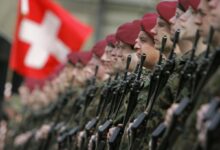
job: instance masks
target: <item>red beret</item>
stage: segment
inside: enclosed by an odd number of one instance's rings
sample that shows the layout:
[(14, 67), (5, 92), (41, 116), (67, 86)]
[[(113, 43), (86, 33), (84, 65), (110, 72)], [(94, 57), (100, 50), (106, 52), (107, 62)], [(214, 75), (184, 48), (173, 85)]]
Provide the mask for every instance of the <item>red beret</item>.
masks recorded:
[(87, 65), (90, 60), (91, 60), (92, 56), (92, 52), (90, 51), (80, 51), (79, 53), (78, 51), (78, 56), (79, 60), (83, 65)]
[(75, 65), (78, 61), (78, 57), (76, 52), (70, 52), (67, 56), (68, 60), (73, 64)]
[(45, 81), (46, 80), (40, 80), (32, 78), (26, 77), (24, 80), (24, 85), (31, 91), (32, 91), (37, 87), (39, 87), (41, 90), (44, 85)]
[(55, 69), (55, 73), (59, 74), (65, 67), (65, 64), (62, 64), (58, 65)]
[(200, 0), (188, 0), (189, 5), (196, 11), (197, 11), (198, 6), (200, 2)]
[(101, 40), (99, 41), (93, 46), (92, 51), (95, 55), (99, 57), (99, 58), (104, 54), (105, 48), (107, 44), (106, 40)]
[(67, 64), (60, 64), (57, 66), (56, 67), (52, 73), (46, 78), (45, 77), (45, 82), (49, 81), (49, 82), (53, 80), (55, 78), (62, 72), (66, 65)]
[(142, 18), (143, 19), (152, 15), (157, 14), (154, 12), (150, 13), (145, 13)]
[(106, 37), (107, 44), (115, 46), (113, 45), (115, 45), (117, 41), (115, 35), (116, 34), (111, 34)]
[(185, 12), (189, 7), (189, 3), (188, 0), (178, 0), (178, 4), (179, 8)]
[(129, 45), (134, 46), (136, 38), (137, 38), (140, 31), (141, 23), (141, 21), (139, 20), (135, 20), (135, 21), (128, 23), (126, 23), (120, 26), (117, 30), (116, 34), (116, 38), (117, 40), (125, 43)]
[(160, 17), (169, 23), (169, 20), (174, 16), (176, 11), (177, 1), (163, 1), (159, 3), (158, 3), (156, 8), (158, 13)]
[(150, 14), (145, 14), (142, 20), (141, 21), (141, 25), (145, 32), (153, 39), (153, 33), (152, 35), (151, 30), (156, 24), (157, 19), (158, 15), (155, 13), (148, 13)]

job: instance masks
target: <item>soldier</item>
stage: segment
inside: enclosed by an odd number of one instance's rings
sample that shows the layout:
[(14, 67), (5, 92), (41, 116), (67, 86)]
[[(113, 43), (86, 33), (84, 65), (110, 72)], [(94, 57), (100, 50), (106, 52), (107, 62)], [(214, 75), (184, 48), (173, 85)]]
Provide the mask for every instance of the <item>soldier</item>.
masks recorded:
[[(199, 1), (200, 0), (193, 0), (195, 1), (188, 0), (189, 6), (189, 7), (184, 14), (181, 15), (179, 19), (180, 21), (181, 30), (180, 37), (180, 43), (182, 39), (183, 40), (186, 40), (191, 42), (191, 47), (187, 50), (190, 50), (192, 47), (192, 43), (195, 39), (196, 32), (199, 28), (199, 27), (196, 23), (195, 25), (195, 20), (196, 16), (197, 8)], [(197, 47), (196, 54), (197, 56), (203, 52), (204, 52), (206, 45), (202, 42), (204, 41), (204, 37), (201, 37), (199, 40)]]
[(211, 16), (212, 16), (211, 19), (212, 20), (211, 25), (218, 31), (220, 30), (220, 26), (219, 22), (220, 18), (219, 20), (220, 17), (218, 12), (220, 9), (220, 4), (218, 0), (212, 0), (207, 4), (209, 4)]
[(171, 30), (171, 37), (174, 37), (175, 33), (179, 28), (180, 32), (180, 33), (178, 45), (182, 54), (190, 50), (191, 49), (193, 44), (192, 41), (183, 39), (181, 37), (182, 34), (184, 34), (184, 32), (181, 27), (180, 22), (180, 18), (188, 8), (189, 6), (189, 4), (187, 0), (178, 0), (177, 7), (176, 6), (176, 11), (175, 15), (171, 18), (170, 18), (169, 22), (171, 25), (170, 24)]
[(137, 39), (135, 41), (135, 45), (134, 47), (137, 52), (136, 52), (138, 57), (140, 58), (141, 54), (145, 53), (147, 55), (147, 59), (145, 60), (144, 67), (148, 68), (149, 69), (153, 69), (154, 65), (156, 64), (159, 59), (159, 51), (154, 48), (154, 44), (153, 35), (151, 32), (151, 29), (155, 26), (157, 17), (157, 14), (155, 13), (147, 13), (149, 14), (145, 14), (145, 15), (141, 21), (141, 30), (138, 35)]
[[(144, 111), (146, 103), (146, 100), (148, 96), (149, 92), (149, 87), (151, 71), (153, 71), (154, 67), (157, 63), (159, 59), (159, 54), (160, 54), (158, 50), (154, 48), (154, 42), (153, 38), (154, 34), (150, 31), (156, 25), (156, 21), (158, 16), (156, 13), (149, 13), (144, 15), (144, 16), (141, 20), (141, 24), (140, 26), (141, 30), (138, 35), (137, 39), (135, 41), (135, 47), (136, 53), (140, 60), (141, 54), (145, 53), (146, 54), (146, 58), (144, 63), (144, 67), (142, 73), (142, 77), (144, 84), (143, 88), (140, 93), (138, 99), (138, 103), (132, 116), (137, 117), (140, 113)], [(146, 149), (148, 148), (148, 144), (147, 140), (149, 139), (149, 136), (145, 136), (143, 137), (139, 136), (136, 141), (132, 144), (132, 147), (136, 149)], [(131, 126), (133, 125), (133, 121), (128, 126), (127, 130), (129, 139), (132, 139), (131, 134)], [(150, 132), (150, 129), (148, 128), (147, 132), (151, 133)], [(151, 123), (150, 127), (154, 126)], [(135, 120), (131, 119), (131, 121)]]
[[(198, 11), (195, 21), (196, 24), (198, 25), (201, 32), (201, 36), (205, 37), (205, 39), (208, 35), (210, 26), (213, 24), (211, 24), (212, 20), (211, 9), (208, 4), (209, 1), (205, 0), (201, 0), (198, 7)], [(218, 42), (219, 44), (219, 34), (214, 34), (213, 41), (212, 40), (212, 45), (213, 47), (217, 47), (219, 46)], [(204, 42), (206, 42), (205, 40)]]
[(87, 75), (87, 77), (88, 79), (94, 76), (95, 68), (97, 66), (99, 66), (97, 74), (97, 79), (101, 81), (104, 81), (110, 77), (106, 74), (106, 73), (105, 69), (102, 63), (101, 58), (103, 56), (105, 48), (107, 44), (106, 40), (105, 39), (100, 41), (99, 41), (93, 46), (92, 50), (91, 50), (93, 54), (92, 58), (85, 67), (84, 69)]
[[(165, 48), (163, 54), (164, 52), (165, 56), (168, 56), (172, 48), (173, 43), (171, 40), (171, 33), (169, 20), (175, 15), (176, 6), (177, 2), (175, 1), (163, 1), (158, 4), (157, 4), (156, 8), (159, 16), (158, 16), (156, 25), (154, 27), (151, 31), (154, 35), (154, 47), (159, 50), (161, 47), (162, 41), (162, 37), (166, 36), (167, 38), (167, 40)], [(177, 55), (180, 54), (180, 51), (178, 47), (175, 50), (175, 52)]]
[(124, 24), (119, 27), (116, 32), (116, 36), (117, 42), (116, 47), (118, 63), (117, 66), (118, 66), (117, 71), (120, 72), (124, 71), (125, 66), (124, 66), (128, 55), (131, 55), (132, 59), (131, 60), (131, 64), (129, 67), (129, 71), (133, 71), (138, 61), (138, 58), (134, 49), (135, 41), (139, 33), (140, 29), (140, 20), (135, 20), (135, 21), (127, 23)]
[(219, 39), (220, 29), (220, 25), (219, 20), (220, 16), (218, 12), (219, 12), (220, 8), (220, 6), (219, 1), (215, 0), (211, 0), (210, 2), (209, 0), (209, 4), (211, 16), (211, 24), (214, 28), (216, 31), (215, 35), (216, 43), (215, 45), (218, 46), (220, 45), (220, 43), (218, 39)]
[(79, 59), (77, 63), (76, 62), (76, 67), (73, 72), (73, 76), (75, 77), (74, 81), (74, 85), (78, 86), (79, 87), (84, 87), (86, 82), (85, 82), (87, 79), (85, 72), (84, 73), (83, 69), (88, 63), (91, 60), (92, 56), (92, 52), (90, 51), (82, 51), (77, 54)]
[(116, 62), (115, 61), (112, 57), (112, 53), (115, 47), (116, 43), (116, 41), (115, 34), (110, 34), (112, 35), (108, 35), (106, 38), (107, 45), (106, 45), (104, 53), (101, 58), (103, 64), (105, 68), (107, 74), (112, 75), (113, 75), (117, 72), (113, 69), (116, 67), (112, 67), (118, 63)]

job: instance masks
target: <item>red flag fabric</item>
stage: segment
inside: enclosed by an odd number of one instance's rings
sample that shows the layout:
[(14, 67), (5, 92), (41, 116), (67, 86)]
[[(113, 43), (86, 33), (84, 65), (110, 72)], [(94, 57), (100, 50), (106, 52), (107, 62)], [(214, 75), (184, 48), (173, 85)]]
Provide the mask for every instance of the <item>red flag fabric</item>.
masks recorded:
[(68, 53), (72, 51), (78, 51), (81, 47), (92, 31), (92, 28), (82, 23), (76, 18), (53, 1), (51, 0), (19, 0), (18, 13), (18, 17), (15, 34), (10, 59), (10, 66), (12, 69), (25, 76), (38, 79), (42, 79), (45, 78), (53, 72), (57, 65), (66, 61)]

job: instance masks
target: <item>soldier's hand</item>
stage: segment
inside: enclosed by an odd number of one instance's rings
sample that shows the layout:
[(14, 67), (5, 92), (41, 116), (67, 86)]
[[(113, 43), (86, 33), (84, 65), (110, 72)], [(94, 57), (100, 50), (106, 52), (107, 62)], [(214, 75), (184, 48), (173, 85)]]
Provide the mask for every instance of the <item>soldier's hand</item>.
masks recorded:
[(204, 106), (203, 104), (197, 112), (197, 116), (196, 129), (199, 130), (203, 129), (204, 127), (204, 122), (205, 120), (204, 119), (205, 115), (207, 112), (209, 108), (209, 105), (208, 104), (204, 104)]
[(209, 121), (207, 120), (206, 122), (204, 118), (205, 118), (205, 114), (206, 114), (209, 108), (209, 105), (207, 104), (205, 104), (200, 107), (200, 108), (197, 112), (197, 117), (196, 128), (198, 131), (198, 140), (201, 146), (204, 146), (206, 142), (207, 124), (208, 126)]
[(0, 149), (4, 149), (5, 142), (6, 138), (6, 135), (8, 130), (7, 126), (7, 122), (5, 121), (1, 121), (0, 124)]
[(110, 127), (108, 134), (107, 135), (107, 139), (111, 139), (110, 138), (114, 132), (116, 128), (117, 127), (112, 127), (111, 129)]
[(166, 126), (169, 126), (171, 123), (173, 116), (174, 113), (177, 108), (178, 108), (179, 104), (175, 103), (171, 105), (171, 106), (167, 111), (165, 118), (165, 122), (164, 122)]
[(14, 145), (16, 145), (17, 146), (25, 144), (29, 139), (29, 137), (30, 139), (33, 133), (30, 131), (27, 132), (19, 135), (15, 138)]
[(77, 146), (80, 147), (82, 143), (82, 140), (85, 134), (85, 131), (80, 131), (77, 137)]
[(51, 128), (51, 125), (45, 124), (43, 125), (42, 126), (36, 133), (35, 138), (37, 140), (43, 139), (46, 139)]
[(97, 141), (97, 135), (92, 135), (89, 141), (88, 146), (88, 150), (90, 150), (94, 149), (94, 144), (93, 146), (94, 141)]

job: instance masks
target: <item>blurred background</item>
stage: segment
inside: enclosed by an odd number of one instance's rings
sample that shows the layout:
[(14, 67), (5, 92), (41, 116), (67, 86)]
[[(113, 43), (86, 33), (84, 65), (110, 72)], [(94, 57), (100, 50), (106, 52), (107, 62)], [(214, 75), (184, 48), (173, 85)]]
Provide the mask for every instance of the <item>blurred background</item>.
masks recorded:
[[(55, 0), (72, 13), (83, 22), (87, 23), (94, 28), (93, 34), (87, 42), (82, 49), (86, 50), (90, 49), (93, 43), (111, 33), (114, 33), (118, 26), (128, 21), (142, 17), (144, 13), (153, 11), (156, 4), (159, 0)], [(16, 18), (17, 0), (1, 0), (0, 11), (0, 34), (7, 38), (10, 42), (13, 38), (13, 35), (15, 26)]]
[[(131, 21), (135, 19), (141, 18), (146, 12), (151, 12), (155, 10), (155, 5), (160, 0), (54, 0), (58, 3), (63, 7), (72, 13), (81, 21), (93, 27), (94, 31), (92, 35), (84, 45), (83, 44), (82, 50), (90, 50), (95, 42), (103, 38), (107, 35), (115, 32), (118, 26), (126, 22)], [(10, 44), (13, 39), (14, 30), (15, 30), (17, 6), (18, 0), (0, 0), (1, 4), (0, 5), (0, 48), (1, 52), (0, 59), (0, 103), (3, 96), (4, 86), (6, 81), (11, 81), (13, 85), (12, 90), (13, 93), (17, 93), (17, 90), (20, 85), (22, 81), (22, 77), (15, 72), (11, 72), (8, 68), (8, 61), (10, 53)]]

